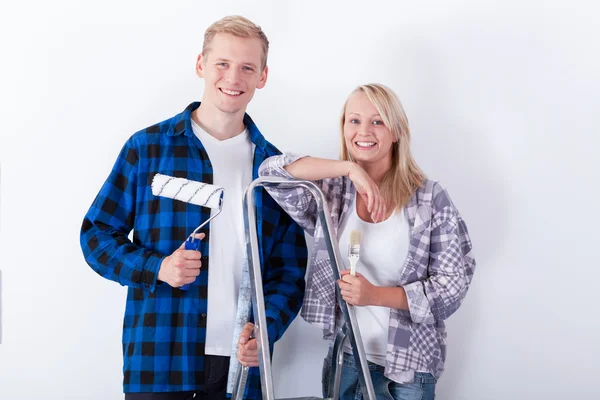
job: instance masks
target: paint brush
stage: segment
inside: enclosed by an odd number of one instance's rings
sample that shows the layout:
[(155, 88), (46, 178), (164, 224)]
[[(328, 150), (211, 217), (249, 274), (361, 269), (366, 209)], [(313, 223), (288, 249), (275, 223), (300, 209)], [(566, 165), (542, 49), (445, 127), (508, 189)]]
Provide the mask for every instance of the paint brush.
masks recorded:
[(350, 240), (348, 256), (350, 262), (351, 268), (351, 275), (355, 276), (355, 271), (359, 258), (360, 248), (361, 232), (358, 230), (352, 230), (350, 236)]

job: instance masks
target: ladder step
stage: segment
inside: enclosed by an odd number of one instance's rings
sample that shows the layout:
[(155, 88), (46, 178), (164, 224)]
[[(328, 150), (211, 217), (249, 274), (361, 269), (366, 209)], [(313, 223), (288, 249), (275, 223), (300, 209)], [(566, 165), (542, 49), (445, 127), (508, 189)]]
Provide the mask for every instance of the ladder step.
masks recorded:
[(324, 398), (309, 396), (307, 397), (296, 397), (292, 398), (276, 399), (279, 400), (334, 400), (330, 398)]

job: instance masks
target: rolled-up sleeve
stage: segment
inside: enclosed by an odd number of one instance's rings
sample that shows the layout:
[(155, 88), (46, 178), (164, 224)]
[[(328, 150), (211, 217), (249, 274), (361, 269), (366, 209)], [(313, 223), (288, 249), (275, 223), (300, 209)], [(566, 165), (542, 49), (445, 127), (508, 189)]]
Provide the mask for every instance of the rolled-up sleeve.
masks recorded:
[[(266, 187), (267, 192), (282, 208), (295, 221), (310, 235), (314, 235), (318, 208), (317, 201), (309, 190), (301, 186), (288, 186), (281, 185)], [(259, 172), (259, 176), (272, 176), (286, 178), (291, 180), (296, 179), (284, 168), (288, 165), (306, 156), (290, 153), (274, 156), (267, 159), (260, 165)], [(316, 185), (327, 195), (329, 183), (332, 179), (314, 181)]]
[(412, 320), (417, 323), (433, 324), (441, 320), (445, 320), (457, 310), (465, 297), (473, 276), (476, 264), (472, 254), (472, 245), (466, 225), (445, 190), (437, 183), (434, 191), (432, 224), (429, 261), (428, 277), (424, 280), (413, 282), (404, 286), (407, 297), (410, 315)]

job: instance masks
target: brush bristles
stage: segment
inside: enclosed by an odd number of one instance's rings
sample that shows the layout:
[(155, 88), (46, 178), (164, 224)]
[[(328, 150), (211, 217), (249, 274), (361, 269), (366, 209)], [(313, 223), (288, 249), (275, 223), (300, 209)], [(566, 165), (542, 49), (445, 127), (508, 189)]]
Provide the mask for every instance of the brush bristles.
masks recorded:
[(358, 230), (352, 230), (350, 236), (350, 246), (358, 246), (360, 245), (361, 237), (361, 232)]

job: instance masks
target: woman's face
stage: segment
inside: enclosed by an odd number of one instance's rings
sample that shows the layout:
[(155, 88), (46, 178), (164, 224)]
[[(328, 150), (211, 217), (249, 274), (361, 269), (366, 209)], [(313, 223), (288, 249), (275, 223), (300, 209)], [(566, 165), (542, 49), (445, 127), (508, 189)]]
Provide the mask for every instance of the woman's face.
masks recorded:
[(389, 129), (385, 125), (380, 115), (372, 103), (361, 90), (351, 95), (347, 103), (345, 113), (345, 120), (343, 128), (343, 134), (347, 149), (353, 158), (359, 165), (374, 164), (388, 164), (387, 169), (391, 162), (393, 142), (396, 142)]

